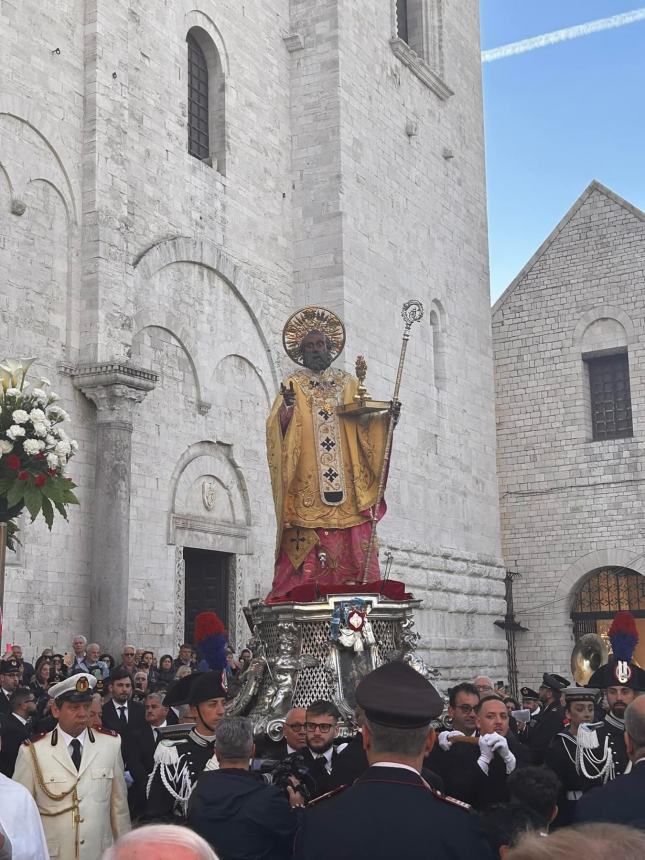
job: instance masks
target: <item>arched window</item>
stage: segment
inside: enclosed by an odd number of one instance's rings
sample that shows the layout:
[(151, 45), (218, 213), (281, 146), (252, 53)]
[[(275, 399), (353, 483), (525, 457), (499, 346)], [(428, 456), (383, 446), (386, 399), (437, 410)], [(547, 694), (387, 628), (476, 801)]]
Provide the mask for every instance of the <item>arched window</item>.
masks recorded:
[(584, 581), (577, 594), (572, 609), (571, 616), (576, 640), (585, 633), (597, 633), (602, 636), (606, 634), (614, 615), (620, 610), (629, 610), (636, 617), (641, 640), (645, 646), (645, 577), (635, 571), (622, 567), (609, 567), (595, 572)]
[(210, 155), (209, 130), (209, 91), (208, 68), (205, 55), (194, 36), (190, 32), (187, 37), (188, 51), (188, 148), (191, 155), (202, 160), (208, 159)]
[(445, 389), (447, 381), (446, 348), (445, 313), (443, 307), (439, 301), (435, 299), (431, 303), (429, 316), (432, 335), (433, 367), (433, 378), (434, 384), (437, 389)]
[(225, 115), (225, 77), (219, 53), (209, 34), (200, 27), (194, 27), (187, 33), (188, 95), (188, 152), (194, 157), (207, 162), (217, 169), (220, 173), (225, 174), (226, 154)]

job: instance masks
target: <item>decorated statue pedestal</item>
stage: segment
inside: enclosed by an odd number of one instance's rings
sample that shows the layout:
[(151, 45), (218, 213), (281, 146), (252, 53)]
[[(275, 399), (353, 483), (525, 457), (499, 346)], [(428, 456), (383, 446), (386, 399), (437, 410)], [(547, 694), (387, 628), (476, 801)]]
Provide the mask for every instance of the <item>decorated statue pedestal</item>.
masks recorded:
[(420, 637), (414, 630), (413, 611), (421, 602), (405, 592), (402, 583), (390, 582), (360, 586), (353, 592), (327, 594), (312, 602), (289, 602), (267, 603), (260, 600), (251, 601), (245, 613), (253, 632), (252, 648), (255, 658), (241, 679), (241, 688), (227, 706), (229, 715), (243, 715), (251, 717), (257, 735), (267, 734), (272, 740), (280, 740), (285, 716), (291, 707), (305, 707), (314, 700), (325, 699), (334, 702), (340, 713), (344, 731), (352, 729), (356, 685), (363, 676), (384, 662), (395, 660), (406, 660), (434, 682), (438, 673), (428, 669), (414, 651)]

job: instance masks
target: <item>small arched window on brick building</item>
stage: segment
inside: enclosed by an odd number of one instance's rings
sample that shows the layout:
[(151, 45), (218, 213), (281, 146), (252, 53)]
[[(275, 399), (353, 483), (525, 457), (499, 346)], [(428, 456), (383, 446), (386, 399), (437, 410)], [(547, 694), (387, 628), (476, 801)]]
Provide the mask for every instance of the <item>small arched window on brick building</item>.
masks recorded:
[(194, 157), (211, 165), (221, 173), (225, 174), (226, 163), (225, 108), (225, 79), (221, 59), (217, 48), (206, 31), (199, 27), (194, 27), (187, 33), (188, 103), (188, 152)]

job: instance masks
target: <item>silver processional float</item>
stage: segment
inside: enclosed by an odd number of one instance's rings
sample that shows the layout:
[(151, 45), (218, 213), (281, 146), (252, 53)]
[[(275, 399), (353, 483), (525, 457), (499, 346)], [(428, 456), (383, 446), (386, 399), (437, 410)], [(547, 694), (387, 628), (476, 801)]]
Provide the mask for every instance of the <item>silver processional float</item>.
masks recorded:
[[(277, 557), (273, 591), (264, 599), (253, 599), (243, 611), (252, 634), (249, 644), (254, 657), (239, 680), (238, 692), (227, 704), (227, 714), (252, 718), (256, 735), (280, 740), (286, 715), (291, 707), (305, 707), (317, 698), (333, 701), (341, 715), (341, 733), (354, 730), (355, 688), (360, 678), (386, 661), (405, 660), (435, 684), (440, 673), (429, 668), (415, 652), (420, 636), (414, 629), (413, 611), (422, 603), (405, 590), (404, 584), (379, 575), (377, 523), (384, 511), (383, 500), (391, 456), (393, 434), (400, 407), (399, 396), (408, 343), (413, 324), (423, 318), (422, 302), (410, 299), (402, 307), (404, 330), (392, 401), (373, 401), (365, 386), (367, 365), (362, 355), (356, 359), (356, 377), (328, 367), (344, 346), (346, 332), (340, 319), (326, 308), (306, 307), (291, 316), (284, 329), (283, 342), (288, 355), (303, 367), (283, 384), (267, 424), (267, 443), (278, 525)], [(323, 503), (322, 520), (306, 521), (298, 518), (298, 500), (290, 497), (302, 491), (302, 476), (297, 474), (296, 460), (303, 460), (310, 476), (313, 461), (317, 461), (316, 499), (305, 501), (311, 509)], [(335, 510), (351, 499), (362, 515), (354, 533), (324, 528), (329, 507)], [(323, 336), (329, 352), (326, 368), (304, 357), (303, 342), (314, 333)], [(343, 459), (358, 460), (367, 486), (343, 487)], [(331, 540), (355, 541), (346, 555)], [(370, 504), (360, 508), (367, 490)], [(356, 461), (347, 473), (357, 475)]]

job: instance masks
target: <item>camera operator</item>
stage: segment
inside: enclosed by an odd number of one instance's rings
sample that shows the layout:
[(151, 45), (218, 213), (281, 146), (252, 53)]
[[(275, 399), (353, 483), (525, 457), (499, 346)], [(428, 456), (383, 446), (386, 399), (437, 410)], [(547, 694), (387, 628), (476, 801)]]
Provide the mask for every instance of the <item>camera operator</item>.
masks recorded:
[(273, 785), (268, 785), (259, 774), (250, 771), (249, 762), (254, 753), (252, 722), (245, 718), (225, 718), (218, 724), (215, 746), (215, 754), (219, 763), (219, 770), (204, 771), (199, 778), (190, 800), (187, 824), (210, 844), (222, 860), (233, 860), (240, 857), (267, 860), (289, 860), (304, 801), (295, 777), (291, 777), (285, 792)]

